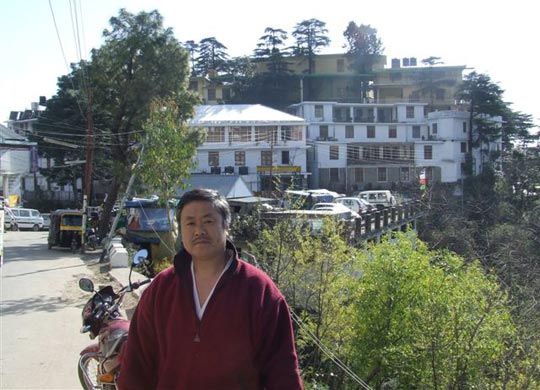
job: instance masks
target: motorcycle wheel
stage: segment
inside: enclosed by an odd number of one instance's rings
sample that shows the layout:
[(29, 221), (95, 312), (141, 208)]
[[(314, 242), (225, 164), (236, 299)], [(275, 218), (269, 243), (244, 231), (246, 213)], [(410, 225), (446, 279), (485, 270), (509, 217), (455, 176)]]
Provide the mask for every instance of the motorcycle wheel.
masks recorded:
[[(97, 382), (99, 361), (96, 356), (86, 355), (80, 358), (78, 365), (78, 375), (81, 385), (84, 390), (89, 390), (102, 389)], [(85, 372), (87, 373), (88, 377), (91, 381), (91, 383), (87, 383), (85, 379)]]

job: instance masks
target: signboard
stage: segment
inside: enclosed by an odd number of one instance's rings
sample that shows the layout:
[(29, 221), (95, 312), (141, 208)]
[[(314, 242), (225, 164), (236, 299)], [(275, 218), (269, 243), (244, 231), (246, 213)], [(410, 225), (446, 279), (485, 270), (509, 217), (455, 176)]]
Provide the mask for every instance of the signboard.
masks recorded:
[(301, 171), (301, 166), (276, 166), (272, 167), (268, 166), (257, 166), (257, 173), (268, 173), (269, 175), (270, 171), (271, 171), (276, 174), (281, 173), (300, 173)]

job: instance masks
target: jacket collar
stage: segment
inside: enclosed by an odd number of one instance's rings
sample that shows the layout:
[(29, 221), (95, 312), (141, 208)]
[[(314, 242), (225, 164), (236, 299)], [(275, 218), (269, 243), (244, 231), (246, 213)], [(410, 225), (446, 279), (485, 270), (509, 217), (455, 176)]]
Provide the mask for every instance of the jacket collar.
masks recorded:
[[(190, 268), (192, 260), (192, 256), (183, 248), (175, 255), (173, 263), (175, 271), (179, 276), (184, 276), (190, 273)], [(230, 266), (226, 272), (231, 274), (235, 272), (237, 268), (238, 264), (238, 252), (235, 246), (231, 241), (227, 239), (226, 242), (226, 249), (233, 251), (233, 260)]]

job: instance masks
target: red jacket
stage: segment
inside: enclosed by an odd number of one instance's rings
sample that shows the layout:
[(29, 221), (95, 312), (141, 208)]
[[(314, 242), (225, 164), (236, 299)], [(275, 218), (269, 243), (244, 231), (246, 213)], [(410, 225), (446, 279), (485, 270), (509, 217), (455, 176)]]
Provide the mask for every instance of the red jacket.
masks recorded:
[(131, 390), (137, 389), (220, 390), (251, 390), (260, 389), (293, 390), (302, 389), (289, 310), (284, 297), (266, 274), (253, 266), (239, 259), (235, 247), (228, 241), (227, 246), (235, 251), (235, 259), (218, 283), (208, 303), (201, 321), (196, 316), (190, 267), (191, 257), (186, 251), (180, 251), (175, 258), (173, 266), (158, 274), (143, 294), (132, 319), (118, 383), (120, 389)]

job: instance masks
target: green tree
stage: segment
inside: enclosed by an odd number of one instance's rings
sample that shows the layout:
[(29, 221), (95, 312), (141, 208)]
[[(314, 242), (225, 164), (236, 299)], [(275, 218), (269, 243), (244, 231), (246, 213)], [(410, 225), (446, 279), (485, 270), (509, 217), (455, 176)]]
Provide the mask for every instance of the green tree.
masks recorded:
[(502, 99), (504, 91), (497, 84), (493, 83), (488, 75), (471, 72), (465, 78), (457, 94), (457, 98), (465, 103), (469, 105), (469, 134), (467, 160), (467, 165), (466, 169), (467, 173), (472, 174), (472, 165), (473, 167), (472, 154), (473, 148), (485, 147), (481, 150), (489, 150), (489, 144), (501, 137), (502, 131), (502, 126), (493, 120), (493, 117), (502, 116), (507, 112), (507, 105)]
[(254, 52), (255, 57), (262, 58), (266, 58), (270, 57), (273, 53), (283, 52), (282, 48), (287, 40), (287, 33), (285, 30), (272, 28), (273, 27), (267, 27), (264, 32), (265, 34), (259, 38), (259, 42)]
[(330, 43), (330, 39), (327, 35), (328, 31), (326, 27), (326, 23), (317, 19), (311, 18), (313, 19), (304, 20), (296, 25), (292, 34), (296, 41), (293, 50), (293, 54), (299, 56), (306, 56), (308, 59), (308, 73), (311, 74), (314, 72), (314, 60), (315, 56), (322, 48), (327, 47)]
[(477, 262), (465, 265), (461, 258), (447, 251), (429, 251), (426, 246), (412, 235), (398, 234), (395, 239), (388, 240), (365, 251), (361, 259), (362, 276), (357, 284), (361, 294), (356, 302), (356, 317), (354, 349), (352, 362), (356, 372), (374, 388), (408, 389), (413, 388), (447, 389), (470, 388), (504, 388), (508, 380), (508, 370), (513, 370), (506, 362), (516, 341), (516, 329), (511, 318), (506, 295), (491, 276), (485, 274)]
[[(156, 191), (160, 196), (169, 217), (169, 202), (175, 195), (179, 187), (184, 188), (191, 169), (195, 166), (194, 156), (198, 146), (202, 145), (204, 133), (198, 129), (187, 126), (186, 120), (190, 118), (193, 108), (197, 100), (194, 96), (186, 93), (181, 106), (173, 99), (155, 99), (151, 106), (150, 116), (143, 125), (144, 137), (141, 141), (144, 145), (143, 155), (139, 164), (136, 169), (136, 173), (142, 183), (153, 192)], [(170, 261), (175, 252), (175, 244), (177, 231), (173, 231), (166, 235), (169, 241), (164, 243), (165, 247), (171, 250), (165, 255)], [(169, 226), (174, 227), (174, 221), (169, 219)]]
[(352, 57), (351, 68), (357, 73), (365, 76), (358, 81), (359, 94), (362, 99), (367, 98), (370, 85), (368, 74), (370, 73), (379, 56), (383, 54), (383, 44), (381, 40), (377, 35), (377, 30), (369, 25), (358, 25), (351, 20), (343, 34), (347, 42), (345, 46), (348, 55)]
[(110, 19), (111, 29), (103, 31), (105, 42), (102, 47), (93, 50), (91, 63), (88, 68), (89, 82), (94, 92), (94, 108), (104, 119), (103, 128), (110, 133), (110, 149), (112, 161), (111, 188), (104, 206), (104, 217), (100, 224), (100, 235), (107, 231), (110, 213), (120, 191), (127, 183), (135, 156), (133, 146), (137, 141), (150, 113), (151, 102), (158, 98), (167, 98), (178, 99), (181, 109), (185, 108), (180, 101), (185, 95), (189, 73), (188, 53), (178, 40), (174, 38), (172, 29), (163, 27), (163, 18), (157, 11), (144, 12), (134, 15), (121, 8), (118, 16)]
[[(55, 164), (49, 168), (41, 168), (40, 172), (51, 182), (61, 185), (72, 185), (73, 193), (77, 194), (76, 181), (83, 178), (83, 164), (70, 165), (69, 161), (86, 160), (85, 151), (88, 123), (88, 102), (89, 94), (87, 82), (87, 62), (71, 65), (72, 72), (58, 78), (56, 95), (48, 99), (46, 109), (38, 118), (31, 139), (38, 143), (38, 149), (41, 157), (50, 158)], [(110, 163), (110, 154), (108, 150), (109, 141), (108, 134), (104, 129), (104, 119), (100, 112), (93, 112), (95, 149), (93, 165), (93, 180), (110, 180)], [(82, 197), (74, 200), (82, 206)]]
[[(355, 267), (356, 249), (352, 248), (343, 237), (346, 235), (344, 226), (330, 219), (322, 220), (317, 233), (313, 231), (308, 220), (304, 221), (301, 217), (297, 220), (285, 219), (266, 227), (255, 242), (250, 245), (251, 250), (259, 260), (260, 264), (279, 286), (293, 310), (293, 316), (298, 326), (297, 340), (304, 379), (309, 382), (315, 381), (326, 384), (333, 388), (338, 388), (346, 381), (344, 372), (334, 362), (330, 357), (336, 355), (346, 362), (350, 351), (352, 307), (350, 303), (356, 300), (355, 280), (359, 272)], [(329, 346), (329, 354), (324, 353), (321, 345)]]
[(212, 71), (219, 73), (226, 71), (226, 67), (228, 56), (226, 52), (227, 47), (222, 44), (214, 37), (209, 37), (201, 40), (198, 45), (198, 55), (195, 60), (196, 76), (207, 76)]

